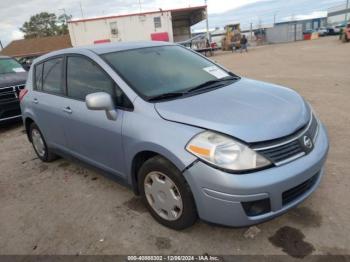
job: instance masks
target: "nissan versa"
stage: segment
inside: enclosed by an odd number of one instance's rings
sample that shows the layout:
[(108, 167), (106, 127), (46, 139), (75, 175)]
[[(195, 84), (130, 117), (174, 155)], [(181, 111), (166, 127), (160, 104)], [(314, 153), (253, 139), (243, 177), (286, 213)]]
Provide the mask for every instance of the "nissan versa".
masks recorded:
[(262, 222), (285, 212), (305, 199), (317, 188), (323, 175), (328, 148), (328, 140), (325, 128), (307, 102), (295, 92), (287, 88), (240, 77), (200, 55), (179, 45), (159, 42), (105, 44), (88, 47), (66, 49), (48, 54), (35, 60), (29, 74), (25, 89), (20, 94), (22, 114), (28, 137), (41, 161), (52, 161), (59, 155), (78, 159), (117, 177), (141, 196), (153, 217), (165, 226), (176, 229), (181, 229), (191, 226), (198, 217), (205, 221), (230, 226), (244, 226)]

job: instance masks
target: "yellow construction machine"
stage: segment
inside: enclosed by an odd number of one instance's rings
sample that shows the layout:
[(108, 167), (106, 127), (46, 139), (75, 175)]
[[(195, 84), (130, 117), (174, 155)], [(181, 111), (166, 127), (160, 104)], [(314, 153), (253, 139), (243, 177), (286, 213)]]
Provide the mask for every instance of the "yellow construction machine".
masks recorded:
[(238, 49), (240, 48), (241, 32), (240, 28), (240, 24), (239, 23), (237, 24), (230, 24), (225, 26), (225, 29), (226, 33), (222, 40), (222, 50), (226, 51), (234, 49)]

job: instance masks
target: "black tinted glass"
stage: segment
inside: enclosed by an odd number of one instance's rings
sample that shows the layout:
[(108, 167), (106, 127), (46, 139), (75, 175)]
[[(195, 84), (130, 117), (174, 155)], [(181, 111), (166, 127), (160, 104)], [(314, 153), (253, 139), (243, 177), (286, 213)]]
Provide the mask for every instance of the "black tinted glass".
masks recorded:
[(43, 68), (43, 64), (40, 64), (35, 66), (35, 84), (34, 89), (39, 90), (43, 89), (42, 88), (42, 82)]
[(69, 97), (81, 100), (85, 100), (86, 95), (97, 92), (105, 92), (115, 96), (115, 85), (114, 83), (99, 66), (87, 59), (82, 57), (69, 57), (67, 64), (67, 81), (68, 95)]
[(171, 92), (180, 92), (208, 81), (218, 79), (214, 75), (209, 73), (211, 67), (216, 66), (206, 59), (180, 46), (165, 46), (163, 47), (157, 47), (138, 49), (105, 54), (103, 58), (107, 60), (118, 73), (142, 96), (149, 97)]
[(43, 80), (43, 90), (47, 92), (58, 94), (63, 94), (63, 80), (62, 76), (63, 62), (63, 58), (57, 58), (55, 59), (49, 60), (45, 62), (44, 61)]
[(105, 92), (109, 94), (115, 98), (117, 105), (122, 107), (131, 108), (132, 104), (119, 87), (115, 83), (99, 66), (88, 59), (83, 57), (74, 56), (68, 57), (67, 68), (67, 82), (68, 96), (75, 99), (84, 100), (87, 95), (98, 92)]

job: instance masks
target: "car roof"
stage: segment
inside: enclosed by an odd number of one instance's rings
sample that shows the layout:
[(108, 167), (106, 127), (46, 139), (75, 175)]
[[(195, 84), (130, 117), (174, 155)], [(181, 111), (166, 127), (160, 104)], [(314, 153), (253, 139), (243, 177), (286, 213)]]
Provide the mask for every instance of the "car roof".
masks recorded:
[(79, 53), (85, 50), (89, 50), (99, 55), (114, 52), (130, 50), (142, 48), (155, 47), (159, 46), (176, 45), (168, 42), (156, 41), (141, 41), (139, 42), (127, 42), (107, 43), (99, 44), (76, 47), (58, 50), (58, 51), (51, 52), (36, 59), (35, 63), (50, 57), (53, 56), (70, 53)]

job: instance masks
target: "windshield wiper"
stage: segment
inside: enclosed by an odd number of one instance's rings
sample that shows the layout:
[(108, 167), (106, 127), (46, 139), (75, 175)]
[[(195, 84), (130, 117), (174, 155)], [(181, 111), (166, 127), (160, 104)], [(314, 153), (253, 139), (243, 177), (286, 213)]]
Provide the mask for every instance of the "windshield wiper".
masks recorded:
[(225, 82), (230, 81), (238, 80), (241, 78), (237, 77), (230, 76), (220, 79), (210, 80), (199, 85), (191, 88), (187, 90), (186, 89), (186, 93), (188, 93), (202, 89), (217, 87), (225, 84)]
[(169, 92), (171, 93), (166, 93), (154, 96), (148, 99), (148, 101), (156, 101), (165, 99), (169, 99), (183, 96), (186, 93), (182, 92)]
[(184, 92), (171, 92), (153, 96), (154, 97), (150, 97), (147, 101), (156, 101), (166, 99), (170, 99), (180, 97), (190, 93), (197, 90), (202, 89), (217, 87), (222, 85), (226, 85), (226, 83), (224, 82), (239, 80), (240, 78), (241, 77), (233, 76), (226, 76), (228, 77), (208, 81), (199, 85), (183, 91)]

